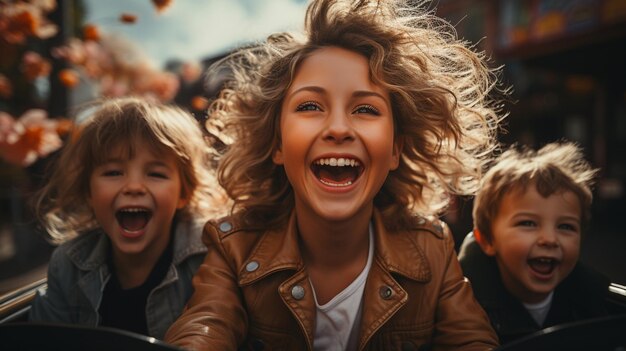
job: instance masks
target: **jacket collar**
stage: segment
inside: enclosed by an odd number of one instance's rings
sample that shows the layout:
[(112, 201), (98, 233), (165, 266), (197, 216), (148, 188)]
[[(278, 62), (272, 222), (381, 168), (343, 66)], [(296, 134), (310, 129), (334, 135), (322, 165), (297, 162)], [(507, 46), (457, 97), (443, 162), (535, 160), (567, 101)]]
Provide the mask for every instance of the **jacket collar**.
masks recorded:
[[(257, 270), (248, 271), (245, 264), (239, 273), (239, 282), (241, 286), (251, 284), (260, 279), (273, 273), (284, 270), (300, 271), (304, 266), (298, 243), (298, 235), (295, 212), (292, 211), (286, 227), (264, 232), (248, 258), (247, 262), (255, 262), (259, 265)], [(392, 232), (386, 230), (380, 212), (375, 209), (373, 213), (375, 250), (374, 260), (390, 271), (419, 282), (425, 282), (431, 279), (430, 267), (423, 251), (414, 240), (413, 236), (403, 231)]]
[[(110, 242), (106, 234), (99, 228), (79, 235), (79, 237), (68, 243), (68, 255), (72, 262), (81, 270), (92, 270), (101, 266), (106, 263), (107, 259), (108, 250), (110, 250)], [(173, 255), (172, 264), (177, 265), (189, 257), (193, 255), (206, 252), (207, 250), (201, 239), (204, 221), (194, 220), (196, 221), (178, 221), (173, 240)]]

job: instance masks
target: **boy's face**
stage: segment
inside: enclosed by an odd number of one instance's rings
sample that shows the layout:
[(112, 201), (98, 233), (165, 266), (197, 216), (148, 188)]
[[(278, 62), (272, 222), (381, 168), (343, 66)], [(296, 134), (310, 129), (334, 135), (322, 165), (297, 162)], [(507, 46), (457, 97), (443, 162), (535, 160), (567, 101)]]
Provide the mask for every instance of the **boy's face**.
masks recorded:
[(139, 141), (135, 145), (135, 156), (129, 160), (122, 151), (122, 147), (112, 150), (110, 158), (104, 163), (96, 167), (90, 177), (90, 195), (88, 200), (98, 222), (111, 240), (114, 252), (114, 258), (126, 255), (142, 255), (142, 257), (158, 257), (168, 244), (171, 226), (175, 212), (186, 205), (186, 200), (181, 197), (181, 180), (174, 156), (166, 153), (162, 154), (153, 153), (148, 143)]
[(397, 168), (399, 163), (399, 146), (394, 141), (394, 125), (389, 95), (383, 88), (370, 82), (367, 58), (354, 52), (335, 47), (326, 47), (317, 50), (302, 62), (286, 95), (281, 108), (280, 128), (282, 137), (280, 148), (273, 155), (274, 163), (284, 165), (287, 176), (294, 190), (298, 214), (331, 221), (349, 220), (359, 213), (366, 215), (373, 208), (373, 199), (382, 186), (390, 170)]
[(520, 189), (512, 191), (504, 196), (498, 213), (492, 224), (492, 243), (480, 242), (481, 246), (488, 255), (495, 256), (504, 285), (513, 295), (527, 303), (541, 302), (572, 271), (579, 257), (581, 230), (581, 207), (578, 197), (571, 191), (557, 192), (545, 198), (538, 193), (534, 185), (530, 184), (525, 192)]

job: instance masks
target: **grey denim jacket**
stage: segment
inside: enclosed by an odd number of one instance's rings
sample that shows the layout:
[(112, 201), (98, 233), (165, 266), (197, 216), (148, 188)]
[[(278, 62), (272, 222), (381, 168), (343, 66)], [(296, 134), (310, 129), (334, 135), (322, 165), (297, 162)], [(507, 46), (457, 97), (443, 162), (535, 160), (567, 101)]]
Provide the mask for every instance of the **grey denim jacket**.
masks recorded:
[[(100, 230), (94, 230), (82, 234), (55, 249), (50, 260), (48, 268), (47, 289), (41, 289), (32, 303), (29, 318), (33, 321), (75, 324), (94, 327), (100, 324), (101, 318), (98, 312), (105, 286), (111, 276), (107, 263), (107, 251), (110, 247), (108, 237)], [(201, 239), (204, 221), (190, 222), (178, 221), (173, 240), (173, 255), (172, 262), (162, 282), (150, 292), (146, 305), (146, 316), (149, 335), (161, 340), (169, 327), (181, 313), (187, 301), (193, 292), (192, 278), (203, 260), (207, 250)]]

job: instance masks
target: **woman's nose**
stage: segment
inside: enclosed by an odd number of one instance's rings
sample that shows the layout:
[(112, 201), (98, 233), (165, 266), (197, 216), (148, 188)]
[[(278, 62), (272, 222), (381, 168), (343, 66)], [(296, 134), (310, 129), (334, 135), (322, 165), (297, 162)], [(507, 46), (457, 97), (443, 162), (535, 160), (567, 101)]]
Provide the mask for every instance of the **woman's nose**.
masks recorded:
[(325, 129), (323, 135), (324, 140), (331, 141), (337, 143), (341, 143), (352, 140), (355, 138), (354, 130), (350, 120), (350, 115), (342, 111), (338, 111), (330, 113), (327, 119)]

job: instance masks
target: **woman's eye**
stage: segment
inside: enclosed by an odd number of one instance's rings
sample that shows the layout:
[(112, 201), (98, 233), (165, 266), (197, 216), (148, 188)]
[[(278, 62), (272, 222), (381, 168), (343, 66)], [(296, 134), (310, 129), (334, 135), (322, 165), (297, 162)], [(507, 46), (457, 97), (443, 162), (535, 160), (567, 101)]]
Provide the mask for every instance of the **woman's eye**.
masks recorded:
[(374, 106), (367, 104), (363, 105), (361, 105), (356, 108), (353, 112), (353, 113), (358, 114), (364, 114), (362, 113), (375, 115), (377, 116), (381, 114), (380, 113)]
[(320, 105), (315, 102), (311, 101), (307, 101), (297, 106), (296, 110), (297, 112), (308, 111), (320, 111), (322, 110)]

